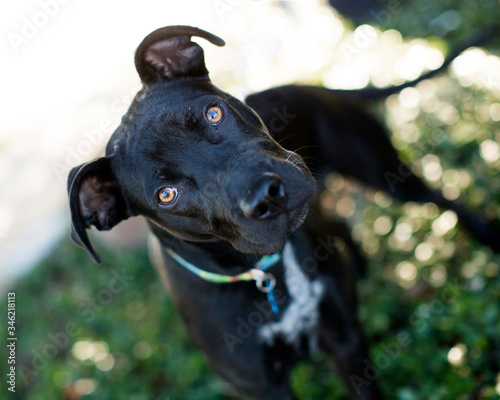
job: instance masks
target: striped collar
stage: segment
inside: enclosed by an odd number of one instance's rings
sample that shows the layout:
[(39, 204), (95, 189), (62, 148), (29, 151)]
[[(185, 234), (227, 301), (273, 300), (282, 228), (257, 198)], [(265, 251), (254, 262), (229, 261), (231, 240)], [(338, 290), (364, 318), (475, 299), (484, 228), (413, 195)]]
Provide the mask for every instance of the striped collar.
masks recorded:
[(281, 259), (281, 253), (279, 252), (266, 256), (261, 257), (250, 270), (236, 275), (228, 275), (209, 272), (198, 267), (189, 262), (173, 250), (167, 247), (166, 251), (175, 261), (194, 274), (208, 282), (217, 283), (230, 283), (244, 281), (250, 281), (254, 280), (258, 289), (262, 292), (266, 293), (269, 301), (275, 314), (279, 312), (273, 293), (273, 290), (276, 284), (276, 280), (273, 275), (264, 271), (278, 263)]

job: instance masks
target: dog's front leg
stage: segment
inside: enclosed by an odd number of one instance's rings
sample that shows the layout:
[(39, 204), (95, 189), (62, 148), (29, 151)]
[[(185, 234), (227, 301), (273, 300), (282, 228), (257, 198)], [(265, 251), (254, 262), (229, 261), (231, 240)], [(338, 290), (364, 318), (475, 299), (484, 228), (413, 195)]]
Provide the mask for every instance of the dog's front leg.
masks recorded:
[(340, 291), (332, 281), (327, 296), (320, 307), (321, 313), (320, 346), (332, 355), (333, 361), (351, 400), (377, 400), (383, 398), (377, 382), (378, 373), (373, 369), (373, 365), (370, 360), (367, 343), (355, 314), (348, 309)]

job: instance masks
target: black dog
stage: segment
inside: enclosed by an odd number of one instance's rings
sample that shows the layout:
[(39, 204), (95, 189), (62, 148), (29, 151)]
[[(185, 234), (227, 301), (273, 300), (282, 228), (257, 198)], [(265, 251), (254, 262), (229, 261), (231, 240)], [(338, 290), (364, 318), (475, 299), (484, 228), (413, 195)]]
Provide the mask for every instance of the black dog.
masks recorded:
[[(108, 143), (105, 157), (73, 169), (69, 175), (68, 187), (75, 242), (85, 247), (94, 261), (100, 260), (88, 238), (85, 228), (109, 229), (130, 216), (143, 215), (149, 222), (152, 233), (152, 254), (156, 266), (194, 341), (207, 355), (211, 366), (233, 386), (239, 394), (260, 399), (293, 399), (289, 384), (289, 371), (295, 362), (319, 350), (330, 352), (352, 400), (382, 398), (376, 382), (365, 383), (364, 371), (369, 361), (367, 346), (356, 317), (356, 302), (351, 261), (336, 247), (333, 232), (352, 244), (345, 228), (311, 217), (300, 227), (308, 212), (308, 202), (315, 193), (316, 183), (307, 167), (333, 169), (389, 192), (401, 200), (430, 201), (456, 210), (462, 221), (484, 242), (497, 246), (498, 232), (493, 224), (484, 224), (462, 208), (431, 191), (414, 174), (408, 173), (392, 189), (383, 175), (388, 171), (400, 176), (401, 163), (379, 123), (356, 107), (353, 93), (310, 87), (287, 86), (251, 96), (245, 104), (213, 86), (209, 79), (201, 47), (189, 39), (198, 35), (221, 47), (223, 40), (198, 28), (174, 26), (159, 29), (146, 37), (137, 50), (135, 58), (136, 67), (144, 85)], [(288, 149), (300, 148), (310, 162), (306, 165), (300, 156)], [(292, 115), (293, 121), (284, 123)]]

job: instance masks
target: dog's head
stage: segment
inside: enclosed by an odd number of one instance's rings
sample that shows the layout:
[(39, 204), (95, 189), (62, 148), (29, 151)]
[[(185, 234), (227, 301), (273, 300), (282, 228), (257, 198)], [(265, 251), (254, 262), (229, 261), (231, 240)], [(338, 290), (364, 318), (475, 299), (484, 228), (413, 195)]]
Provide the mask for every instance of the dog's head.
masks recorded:
[(108, 143), (105, 157), (72, 169), (69, 176), (68, 188), (73, 227), (72, 236), (76, 243), (84, 246), (95, 261), (100, 262), (85, 230), (93, 225), (99, 230), (108, 230), (129, 216), (142, 215), (174, 236), (191, 241), (226, 240), (243, 253), (269, 254), (280, 250), (288, 234), (299, 226), (307, 213), (307, 201), (314, 194), (315, 184), (310, 172), (297, 154), (284, 149), (272, 139), (262, 121), (253, 110), (235, 98), (213, 86), (208, 77), (202, 48), (191, 40), (191, 36), (200, 36), (219, 46), (225, 45), (223, 40), (207, 32), (192, 27), (172, 26), (159, 29), (147, 36), (136, 51), (135, 64), (144, 86), (135, 99)]

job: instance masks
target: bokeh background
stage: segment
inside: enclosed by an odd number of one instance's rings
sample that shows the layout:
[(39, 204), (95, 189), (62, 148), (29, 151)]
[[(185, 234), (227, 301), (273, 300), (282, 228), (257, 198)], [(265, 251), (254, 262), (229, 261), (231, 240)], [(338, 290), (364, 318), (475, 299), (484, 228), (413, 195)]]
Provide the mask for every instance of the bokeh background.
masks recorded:
[[(225, 0), (120, 2), (116, 1), (32, 0), (0, 5), (1, 42), (0, 153), (0, 284), (1, 297), (0, 338), (7, 335), (7, 291), (16, 291), (17, 393), (6, 392), (6, 379), (0, 379), (0, 397), (31, 400), (62, 399), (232, 399), (227, 387), (208, 370), (204, 356), (194, 349), (147, 259), (144, 223), (138, 219), (127, 221), (111, 232), (92, 235), (104, 261), (98, 266), (68, 240), (69, 218), (66, 196), (66, 177), (70, 168), (98, 156), (140, 85), (133, 64), (133, 51), (145, 35), (162, 25), (179, 24), (198, 26), (224, 38), (228, 44), (222, 49), (203, 43), (212, 82), (237, 97), (282, 84), (296, 82), (348, 89), (396, 85), (439, 66), (449, 51), (481, 30), (499, 26), (500, 6), (498, 0), (467, 1), (463, 0), (382, 0), (332, 1), (338, 9), (321, 0), (270, 1)], [(344, 217), (352, 228), (353, 236), (370, 262), (367, 275), (359, 280), (360, 317), (370, 340), (377, 376), (388, 399), (500, 399), (500, 257), (478, 243), (457, 223), (455, 214), (430, 204), (402, 204), (336, 174), (329, 175), (321, 198), (326, 218)], [(472, 48), (457, 58), (447, 73), (368, 106), (391, 128), (391, 139), (405, 161), (433, 187), (440, 188), (448, 199), (460, 201), (494, 219), (500, 218), (500, 41), (496, 38), (480, 48)], [(344, 394), (324, 356), (296, 367), (292, 383), (301, 399), (340, 399)], [(0, 370), (4, 378), (7, 368), (4, 339), (0, 339)], [(408, 333), (412, 343), (397, 347), (399, 334)]]

